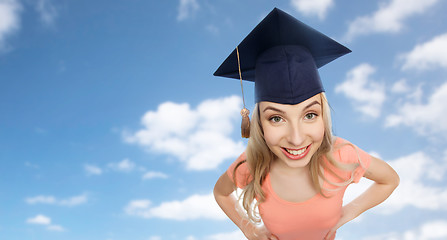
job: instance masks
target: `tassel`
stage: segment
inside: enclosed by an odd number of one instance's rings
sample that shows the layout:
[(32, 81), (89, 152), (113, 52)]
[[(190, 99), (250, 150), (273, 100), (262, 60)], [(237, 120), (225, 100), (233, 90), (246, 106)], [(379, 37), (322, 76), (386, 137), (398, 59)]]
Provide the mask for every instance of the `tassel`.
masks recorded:
[(250, 111), (244, 107), (241, 111), (242, 118), (241, 129), (241, 134), (243, 138), (249, 138), (250, 136), (250, 122), (249, 115)]
[(245, 104), (244, 93), (243, 88), (241, 71), (239, 55), (238, 47), (236, 47), (237, 56), (238, 64), (239, 75), (241, 87), (243, 104), (244, 104), (244, 108), (241, 111), (242, 118), (241, 129), (241, 134), (243, 138), (249, 138), (250, 136), (250, 122), (249, 115), (250, 111), (249, 110), (245, 108)]

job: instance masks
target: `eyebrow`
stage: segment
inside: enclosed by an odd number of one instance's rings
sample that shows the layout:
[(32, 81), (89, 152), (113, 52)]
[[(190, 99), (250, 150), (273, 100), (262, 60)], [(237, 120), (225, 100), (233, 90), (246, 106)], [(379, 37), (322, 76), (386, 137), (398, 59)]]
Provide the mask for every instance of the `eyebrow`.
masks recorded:
[[(263, 111), (263, 112), (267, 112), (265, 111), (270, 110), (278, 112), (282, 114), (286, 114), (285, 113), (284, 111), (277, 108), (271, 106), (267, 106)], [(307, 105), (303, 110), (306, 110), (316, 104), (322, 105), (317, 101), (313, 101), (313, 102)]]
[(317, 101), (315, 101), (307, 105), (304, 109), (305, 110), (311, 107), (316, 104), (322, 105)]
[(270, 110), (278, 112), (282, 114), (286, 113), (285, 112), (277, 108), (270, 106), (268, 106), (262, 111), (265, 112), (268, 110)]

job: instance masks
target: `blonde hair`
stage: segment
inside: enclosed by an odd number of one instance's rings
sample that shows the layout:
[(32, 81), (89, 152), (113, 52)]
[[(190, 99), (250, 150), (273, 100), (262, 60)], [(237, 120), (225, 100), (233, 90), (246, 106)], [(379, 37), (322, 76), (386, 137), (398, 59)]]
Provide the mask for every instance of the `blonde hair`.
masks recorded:
[[(250, 136), (246, 150), (246, 161), (240, 162), (235, 168), (233, 174), (233, 181), (236, 182), (236, 170), (244, 162), (247, 164), (250, 171), (250, 179), (246, 179), (248, 183), (243, 190), (239, 198), (242, 199), (242, 205), (251, 221), (256, 222), (260, 222), (260, 216), (255, 210), (261, 203), (265, 201), (265, 194), (262, 189), (262, 185), (270, 169), (270, 164), (275, 156), (268, 147), (265, 141), (260, 118), (259, 109), (259, 104), (256, 104), (252, 117), (250, 128)], [(319, 148), (311, 158), (310, 163), (310, 173), (313, 184), (318, 193), (325, 197), (328, 197), (323, 192), (321, 185), (320, 178), (335, 186), (340, 187), (345, 186), (353, 181), (353, 173), (350, 179), (346, 181), (341, 177), (329, 168), (325, 168), (327, 164), (322, 160), (324, 155), (330, 164), (342, 170), (353, 171), (359, 164), (342, 164), (335, 160), (332, 155), (333, 146), (335, 139), (332, 133), (332, 126), (330, 112), (330, 108), (324, 92), (319, 94), (322, 104), (322, 115), (324, 126), (324, 134), (322, 142)], [(341, 183), (336, 183), (328, 181), (321, 170), (321, 166), (323, 168), (341, 181)], [(252, 201), (257, 200), (254, 205)]]

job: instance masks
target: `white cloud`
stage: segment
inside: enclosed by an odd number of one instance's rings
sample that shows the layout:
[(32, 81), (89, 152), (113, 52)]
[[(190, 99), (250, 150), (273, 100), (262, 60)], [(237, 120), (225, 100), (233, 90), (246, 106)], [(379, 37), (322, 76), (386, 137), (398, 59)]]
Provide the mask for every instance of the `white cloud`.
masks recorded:
[(25, 221), (30, 224), (43, 225), (47, 226), (47, 230), (52, 231), (65, 231), (65, 230), (62, 226), (58, 225), (51, 224), (51, 218), (41, 214), (39, 214), (34, 217), (30, 218), (29, 218)]
[(52, 204), (56, 203), (56, 199), (52, 196), (45, 196), (42, 195), (34, 197), (30, 198), (27, 198), (25, 201), (29, 204), (34, 204), (41, 203), (48, 204)]
[(348, 31), (345, 36), (348, 41), (360, 35), (365, 35), (375, 33), (396, 33), (402, 30), (405, 20), (417, 14), (422, 14), (435, 5), (440, 0), (426, 0), (422, 1), (418, 0), (392, 0), (385, 4), (382, 3), (377, 11), (368, 16), (362, 16), (357, 18), (352, 22), (350, 23)]
[(345, 192), (343, 199), (344, 204), (348, 203), (355, 199), (356, 197), (360, 195), (373, 183), (371, 180), (364, 178), (362, 178), (359, 183), (349, 185)]
[(369, 117), (377, 118), (380, 114), (382, 105), (386, 98), (385, 93), (385, 89), (384, 85), (377, 82), (370, 78), (371, 75), (375, 73), (376, 69), (372, 66), (364, 62), (348, 72), (347, 75), (346, 80), (340, 84), (336, 86), (335, 91), (337, 93), (343, 93), (345, 96), (353, 101), (354, 108)]
[[(218, 233), (202, 237), (199, 239), (205, 240), (229, 240), (227, 239), (236, 240), (244, 240), (248, 239), (244, 236), (243, 232), (238, 229), (232, 232)], [(193, 236), (189, 236), (185, 239), (188, 240), (197, 240), (200, 238), (197, 238)]]
[(419, 45), (415, 46), (413, 50), (408, 53), (402, 54), (401, 58), (404, 62), (402, 70), (416, 69), (417, 70), (427, 70), (439, 67), (447, 69), (447, 33), (440, 35), (435, 37), (429, 41)]
[(26, 221), (27, 223), (34, 224), (45, 225), (49, 225), (51, 223), (51, 219), (48, 217), (44, 215), (39, 214), (32, 218), (28, 218)]
[(108, 167), (112, 168), (114, 170), (124, 172), (130, 172), (134, 170), (136, 166), (132, 161), (126, 158), (121, 161), (117, 163), (112, 163), (108, 164)]
[(415, 234), (420, 236), (413, 239), (419, 239), (423, 240), (428, 239), (446, 239), (447, 237), (447, 221), (445, 220), (439, 220), (435, 221), (432, 221), (425, 224), (419, 229), (419, 233)]
[(317, 15), (320, 19), (324, 19), (326, 16), (327, 12), (334, 4), (333, 0), (291, 0), (291, 3), (294, 8), (299, 12), (305, 15)]
[(393, 127), (403, 125), (414, 128), (413, 129), (421, 135), (444, 134), (447, 132), (447, 115), (447, 105), (445, 104), (447, 101), (447, 82), (446, 82), (438, 88), (436, 90), (428, 99), (426, 103), (422, 103), (410, 101), (400, 104), (400, 105), (395, 114), (390, 115), (386, 120), (386, 127)]
[(186, 167), (191, 170), (205, 170), (214, 169), (226, 159), (235, 158), (240, 155), (244, 148), (242, 141), (235, 142), (230, 136), (232, 132), (235, 119), (240, 121), (241, 97), (233, 96), (225, 98), (202, 101), (196, 109), (191, 109), (188, 103), (179, 104), (170, 102), (166, 102), (159, 105), (157, 111), (149, 111), (143, 116), (142, 121), (144, 128), (132, 134), (126, 133), (123, 134), (126, 142), (138, 144), (153, 152), (168, 154), (175, 157), (179, 160), (186, 163)]
[(39, 165), (32, 163), (28, 161), (26, 161), (25, 164), (25, 166), (29, 168), (38, 169), (39, 167)]
[(188, 18), (192, 15), (199, 10), (200, 7), (197, 1), (198, 0), (180, 0), (178, 8), (178, 11), (177, 20), (180, 21), (186, 20)]
[(403, 240), (443, 240), (447, 238), (447, 220), (435, 220), (426, 223), (420, 226), (416, 229), (412, 229), (401, 233), (395, 232), (390, 233), (366, 237), (362, 240), (398, 240), (396, 239)]
[(158, 218), (183, 221), (188, 220), (202, 219), (223, 220), (227, 218), (215, 201), (213, 194), (211, 193), (206, 195), (193, 195), (181, 201), (176, 201), (164, 202), (157, 206), (152, 206), (152, 202), (149, 200), (133, 200), (124, 209), (127, 214), (145, 218)]
[(74, 206), (86, 203), (88, 200), (86, 193), (81, 195), (72, 197), (67, 199), (63, 199), (59, 201), (59, 205), (66, 206)]
[(51, 231), (56, 231), (61, 232), (66, 230), (62, 227), (63, 226), (58, 225), (50, 225), (46, 228)]
[(242, 232), (243, 231), (237, 230), (236, 231), (225, 233), (221, 233), (215, 234), (205, 237), (205, 240), (226, 240), (230, 239), (235, 240), (245, 240), (246, 238)]
[(406, 79), (402, 79), (396, 82), (395, 82), (391, 88), (391, 92), (396, 93), (406, 93), (410, 91), (410, 87), (409, 87)]
[[(445, 180), (445, 174), (447, 171), (447, 158), (440, 162), (436, 162), (423, 152), (417, 152), (388, 162), (396, 171), (400, 177), (400, 185), (388, 199), (373, 210), (375, 213), (388, 214), (392, 214), (401, 210), (407, 207), (412, 207), (424, 210), (441, 211), (447, 211), (447, 190), (444, 186)], [(363, 178), (360, 183), (349, 186), (345, 194), (344, 202), (349, 202), (366, 190), (372, 182)], [(430, 184), (425, 183), (430, 181)]]
[(88, 175), (101, 175), (102, 173), (102, 169), (98, 167), (93, 165), (85, 164), (84, 166), (84, 170), (86, 171)]
[(143, 180), (152, 179), (156, 178), (167, 179), (169, 176), (164, 173), (160, 172), (149, 171), (144, 174), (142, 178)]
[(379, 206), (382, 212), (387, 213), (393, 213), (405, 207), (410, 206), (427, 210), (447, 210), (447, 189), (445, 188), (430, 184), (431, 185), (424, 183), (428, 180), (432, 182), (438, 182), (442, 184), (447, 167), (445, 164), (436, 162), (423, 152), (417, 152), (410, 155), (388, 162), (399, 174), (401, 181), (399, 186), (386, 202)]
[(52, 26), (54, 23), (55, 19), (58, 15), (58, 12), (56, 8), (52, 3), (51, 0), (38, 0), (36, 3), (36, 9), (40, 16), (41, 21), (46, 25), (48, 26)]
[(15, 32), (20, 28), (20, 18), (19, 14), (20, 14), (22, 8), (18, 0), (0, 0), (0, 52), (7, 50), (6, 38)]
[(75, 196), (65, 199), (61, 199), (59, 200), (52, 196), (47, 196), (41, 195), (34, 197), (26, 198), (25, 201), (29, 204), (51, 204), (55, 205), (68, 206), (70, 207), (86, 203), (88, 200), (88, 198), (86, 194), (82, 194), (82, 195)]

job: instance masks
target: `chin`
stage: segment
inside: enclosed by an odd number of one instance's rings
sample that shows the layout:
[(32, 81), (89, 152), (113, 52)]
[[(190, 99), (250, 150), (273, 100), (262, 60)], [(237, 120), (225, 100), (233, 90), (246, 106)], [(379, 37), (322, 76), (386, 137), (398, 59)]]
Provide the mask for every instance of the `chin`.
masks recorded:
[(293, 168), (303, 168), (308, 166), (310, 162), (311, 158), (311, 155), (310, 157), (298, 160), (284, 159), (283, 160), (288, 167)]

